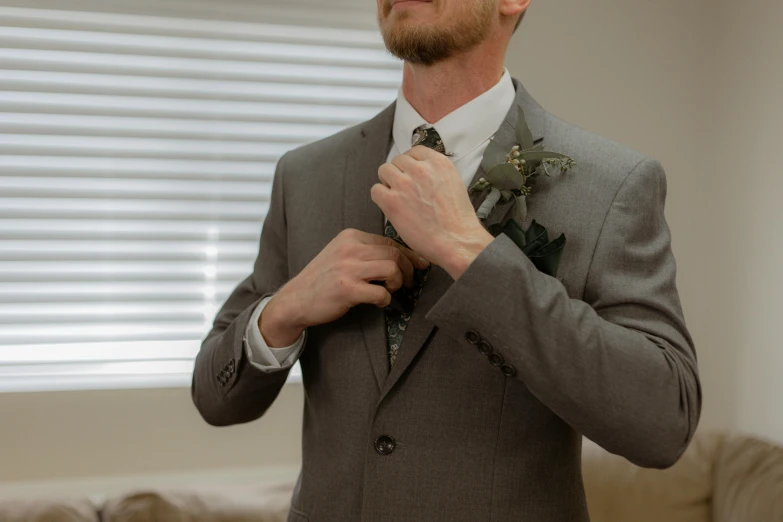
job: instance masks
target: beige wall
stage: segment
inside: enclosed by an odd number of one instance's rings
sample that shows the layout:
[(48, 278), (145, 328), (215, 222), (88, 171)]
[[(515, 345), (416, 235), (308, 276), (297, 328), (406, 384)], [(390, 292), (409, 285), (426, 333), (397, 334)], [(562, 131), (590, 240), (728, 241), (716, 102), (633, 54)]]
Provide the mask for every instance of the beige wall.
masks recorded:
[(660, 160), (666, 169), (668, 184), (666, 215), (672, 230), (673, 248), (678, 265), (678, 284), (687, 322), (695, 339), (705, 394), (702, 426), (713, 428), (732, 427), (736, 422), (737, 373), (735, 361), (737, 341), (732, 318), (732, 307), (719, 304), (720, 290), (731, 276), (717, 260), (725, 252), (717, 246), (720, 230), (715, 227), (724, 209), (716, 199), (716, 176), (712, 159), (714, 148), (715, 77), (714, 18), (709, 2), (669, 0), (658, 2), (607, 0), (585, 2), (580, 0), (534, 1), (528, 15), (514, 39), (507, 61), (512, 72), (519, 77), (542, 105), (561, 118), (604, 135)]
[[(774, 326), (781, 309), (775, 299), (783, 290), (781, 233), (783, 181), (774, 153), (780, 150), (783, 80), (780, 68), (783, 40), (776, 23), (783, 18), (781, 6), (772, 0), (750, 0), (730, 13), (705, 0), (645, 2), (641, 0), (562, 0), (555, 2), (538, 0), (513, 41), (508, 67), (544, 106), (562, 118), (605, 135), (662, 160), (670, 183), (667, 210), (678, 266), (678, 282), (688, 323), (697, 343), (705, 395), (702, 426), (738, 428), (783, 441), (783, 412), (778, 400), (783, 396), (783, 351)], [(301, 422), (302, 386), (288, 384), (266, 417), (248, 426), (217, 429), (202, 423), (190, 401), (189, 389), (0, 395), (0, 482), (133, 473), (181, 472), (232, 467), (298, 465)]]
[(190, 389), (8, 394), (0, 395), (0, 495), (5, 482), (24, 481), (42, 481), (83, 477), (169, 473), (196, 474), (215, 469), (298, 466), (300, 458), (300, 438), (303, 394), (301, 384), (288, 384), (266, 415), (255, 423), (227, 428), (215, 428), (204, 423), (190, 400)]
[(783, 33), (779, 27), (783, 19), (783, 4), (775, 0), (748, 0), (729, 9), (728, 2), (718, 11), (720, 36), (716, 41), (717, 68), (714, 145), (712, 151), (723, 174), (721, 190), (717, 194), (721, 210), (714, 223), (722, 227), (721, 236), (730, 248), (723, 248), (725, 274), (731, 283), (720, 296), (731, 309), (730, 325), (738, 344), (732, 346), (736, 387), (735, 423), (745, 430), (766, 435), (783, 442), (783, 338), (779, 329), (783, 323), (783, 162)]
[(778, 267), (783, 263), (783, 213), (780, 202), (783, 191), (783, 178), (777, 158), (783, 139), (783, 37), (778, 25), (783, 18), (783, 5), (774, 0), (751, 0), (745, 3), (667, 0), (662, 2), (561, 0), (557, 2), (535, 2), (516, 37), (507, 63), (546, 108), (567, 120), (600, 133), (661, 160), (667, 172), (669, 190), (666, 213), (672, 230), (674, 251), (678, 264), (678, 283), (688, 325), (695, 339), (704, 391), (703, 428), (731, 428), (783, 442), (783, 343), (774, 325), (783, 318), (778, 298), (783, 292), (783, 278)]

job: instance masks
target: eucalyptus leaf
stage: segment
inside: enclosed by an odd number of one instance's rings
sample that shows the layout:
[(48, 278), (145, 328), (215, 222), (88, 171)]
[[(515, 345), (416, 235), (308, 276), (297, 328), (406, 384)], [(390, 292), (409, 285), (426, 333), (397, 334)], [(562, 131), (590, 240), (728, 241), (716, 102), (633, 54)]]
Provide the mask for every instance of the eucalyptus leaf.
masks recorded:
[(499, 190), (507, 190), (518, 189), (524, 185), (524, 177), (513, 165), (506, 163), (501, 163), (491, 168), (487, 175), (487, 179), (493, 186)]
[(501, 164), (505, 162), (506, 154), (510, 151), (505, 151), (494, 139), (490, 139), (487, 147), (484, 153), (481, 163), (481, 168), (487, 173), (496, 165)]
[(534, 141), (525, 117), (523, 108), (518, 105), (518, 117), (516, 125), (516, 134), (517, 140), (520, 144), (522, 149), (528, 149), (534, 147)]

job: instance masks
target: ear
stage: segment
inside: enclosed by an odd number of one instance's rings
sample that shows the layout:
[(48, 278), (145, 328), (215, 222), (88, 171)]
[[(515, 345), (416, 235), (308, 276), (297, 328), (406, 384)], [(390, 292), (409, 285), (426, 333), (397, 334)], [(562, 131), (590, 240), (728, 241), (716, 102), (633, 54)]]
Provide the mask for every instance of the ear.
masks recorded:
[(525, 11), (529, 6), (532, 0), (500, 0), (499, 7), (501, 14), (505, 16), (514, 16)]

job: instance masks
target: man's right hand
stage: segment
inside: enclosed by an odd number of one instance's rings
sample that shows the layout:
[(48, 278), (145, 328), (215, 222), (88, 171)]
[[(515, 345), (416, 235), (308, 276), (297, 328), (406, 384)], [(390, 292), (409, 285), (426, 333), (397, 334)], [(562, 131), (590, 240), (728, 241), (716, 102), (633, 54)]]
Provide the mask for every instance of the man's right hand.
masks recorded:
[[(403, 285), (409, 288), (413, 286), (414, 268), (424, 270), (430, 263), (415, 252), (386, 237), (353, 229), (345, 229), (336, 236), (299, 274), (284, 285), (267, 304), (259, 319), (259, 328), (269, 347), (285, 347), (293, 344), (307, 327), (329, 323), (343, 316), (350, 308), (363, 303), (384, 307), (390, 303), (392, 294)], [(374, 284), (370, 281), (382, 281), (384, 285)]]

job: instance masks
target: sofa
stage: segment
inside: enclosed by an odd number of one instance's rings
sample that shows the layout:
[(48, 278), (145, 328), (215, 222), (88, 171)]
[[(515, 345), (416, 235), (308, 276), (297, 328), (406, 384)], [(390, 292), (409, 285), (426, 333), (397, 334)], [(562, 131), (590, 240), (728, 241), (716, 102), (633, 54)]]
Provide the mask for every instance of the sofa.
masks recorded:
[[(751, 437), (736, 434), (698, 433), (677, 465), (665, 470), (642, 469), (586, 440), (583, 449), (583, 474), (592, 522), (783, 522), (783, 447)], [(285, 522), (294, 483), (284, 482), (277, 484), (243, 488), (214, 486), (197, 489), (157, 489), (132, 491), (96, 502), (86, 498), (0, 499), (0, 522)]]

